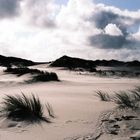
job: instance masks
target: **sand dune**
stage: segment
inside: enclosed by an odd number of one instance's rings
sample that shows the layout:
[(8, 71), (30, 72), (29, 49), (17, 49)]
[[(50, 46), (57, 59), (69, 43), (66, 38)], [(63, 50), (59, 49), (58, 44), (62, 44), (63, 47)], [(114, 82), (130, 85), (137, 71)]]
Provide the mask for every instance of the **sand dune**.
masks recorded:
[[(6, 120), (0, 120), (0, 139), (5, 140), (33, 140), (78, 140), (91, 140), (99, 134), (96, 132), (98, 119), (101, 113), (101, 112), (109, 110), (114, 108), (115, 104), (108, 102), (101, 102), (95, 95), (95, 90), (101, 90), (108, 91), (111, 95), (113, 91), (126, 90), (132, 89), (136, 86), (140, 85), (140, 79), (121, 78), (117, 79), (109, 78), (104, 78), (87, 75), (81, 75), (76, 72), (69, 71), (56, 68), (50, 68), (45, 65), (40, 65), (36, 66), (32, 66), (31, 68), (37, 68), (41, 70), (44, 70), (56, 72), (60, 78), (61, 82), (36, 83), (32, 84), (27, 84), (23, 82), (31, 76), (26, 75), (19, 77), (9, 74), (5, 74), (1, 71), (0, 86), (1, 96), (0, 101), (5, 94), (13, 95), (14, 94), (21, 94), (21, 91), (27, 95), (32, 93), (37, 94), (43, 103), (49, 102), (53, 107), (56, 117), (57, 118), (53, 119), (51, 124), (42, 123), (41, 125), (32, 125), (20, 123), (10, 122)], [(112, 137), (104, 136), (98, 139), (107, 140), (112, 139)]]

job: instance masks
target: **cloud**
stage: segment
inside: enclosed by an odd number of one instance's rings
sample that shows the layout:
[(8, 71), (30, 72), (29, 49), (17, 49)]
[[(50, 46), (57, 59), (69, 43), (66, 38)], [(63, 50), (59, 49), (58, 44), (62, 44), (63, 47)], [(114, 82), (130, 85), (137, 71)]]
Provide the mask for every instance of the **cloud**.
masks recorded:
[(95, 26), (97, 28), (101, 30), (101, 32), (96, 34), (89, 35), (88, 41), (89, 39), (89, 44), (94, 48), (104, 49), (108, 51), (115, 50), (120, 50), (124, 48), (130, 50), (128, 49), (133, 50), (138, 49), (140, 44), (140, 41), (136, 40), (136, 39), (133, 34), (132, 32), (131, 34), (130, 28), (135, 27), (137, 26), (135, 25), (140, 25), (140, 11), (135, 11), (121, 10), (118, 8), (111, 6), (106, 6), (102, 4), (99, 4), (95, 5), (94, 9), (96, 9), (95, 12), (94, 11), (89, 19)]
[(0, 0), (0, 19), (7, 18), (9, 18), (17, 16), (20, 12), (20, 4), (21, 0)]
[(109, 35), (116, 36), (123, 36), (123, 34), (121, 30), (115, 25), (117, 24), (113, 24), (111, 23), (107, 25), (104, 30), (105, 30), (105, 33)]
[(59, 7), (55, 4), (53, 0), (24, 0), (22, 7), (22, 10), (24, 19), (28, 21), (31, 25), (34, 25), (40, 27), (48, 28), (55, 27), (55, 19), (56, 13)]
[(53, 60), (65, 54), (77, 57), (81, 57), (89, 59), (111, 59), (128, 60), (139, 59), (140, 45), (140, 31), (136, 27), (140, 25), (140, 10), (136, 11), (122, 10), (118, 8), (112, 6), (108, 6), (101, 4), (97, 4), (93, 3), (93, 0), (68, 0), (68, 3), (65, 5), (56, 5), (53, 0), (23, 0), (16, 5), (19, 14), (20, 10), (20, 15), (14, 20), (9, 20), (8, 22), (5, 20), (0, 20), (0, 32), (3, 34), (0, 34), (0, 53), (8, 55), (12, 55), (25, 58), (32, 59), (36, 61), (46, 61)]
[(104, 33), (96, 35), (95, 36), (91, 36), (89, 39), (92, 46), (94, 46), (98, 48), (105, 49), (119, 49), (125, 47), (131, 43), (132, 42), (128, 40), (123, 36), (119, 35), (118, 37), (118, 35), (116, 36), (112, 35), (114, 36), (107, 34), (102, 34)]
[(100, 12), (100, 10), (94, 14), (93, 14), (91, 19), (93, 20), (91, 21), (94, 21), (97, 28), (101, 28), (102, 29), (108, 25), (109, 23), (116, 24), (118, 26), (120, 26), (121, 24), (122, 27), (131, 25), (133, 23), (133, 19), (131, 17), (118, 14), (113, 11), (113, 8), (112, 10), (108, 10), (102, 9)]
[(118, 14), (112, 13), (114, 12), (104, 11), (100, 11), (96, 13), (92, 16), (92, 21), (94, 21), (97, 28), (101, 28), (102, 29), (110, 23), (115, 23), (116, 24), (117, 23), (118, 25), (118, 18), (119, 18)]
[(103, 4), (97, 4), (96, 6), (95, 4), (94, 10), (95, 10), (89, 19), (90, 21), (94, 23), (97, 28), (104, 29), (107, 25), (111, 23), (112, 24), (118, 25), (116, 26), (119, 27), (123, 33), (123, 34), (127, 34), (128, 30), (128, 28), (133, 27), (131, 26), (139, 25), (140, 23), (140, 10), (136, 11), (121, 10), (118, 8), (111, 6), (107, 6)]

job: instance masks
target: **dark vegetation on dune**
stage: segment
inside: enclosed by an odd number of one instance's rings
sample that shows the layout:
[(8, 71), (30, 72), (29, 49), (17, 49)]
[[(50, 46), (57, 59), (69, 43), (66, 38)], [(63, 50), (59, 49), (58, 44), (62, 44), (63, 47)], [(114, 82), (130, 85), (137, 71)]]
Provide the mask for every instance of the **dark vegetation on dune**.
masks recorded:
[(96, 96), (100, 98), (101, 101), (110, 101), (110, 97), (108, 93), (106, 92), (100, 91), (96, 91)]
[(77, 67), (82, 68), (89, 69), (89, 70), (93, 68), (93, 71), (96, 66), (119, 66), (136, 67), (140, 67), (140, 62), (136, 60), (132, 61), (126, 62), (115, 60), (111, 59), (113, 60), (87, 60), (78, 58), (70, 57), (65, 55), (58, 59), (53, 62), (33, 62), (33, 61), (20, 58), (14, 57), (8, 57), (1, 55), (0, 56), (0, 65), (2, 66), (6, 66), (6, 67), (14, 65), (17, 66), (30, 66), (38, 64), (47, 64), (51, 63), (51, 64), (50, 65), (50, 66), (57, 67), (65, 67), (70, 69), (79, 68)]
[(34, 76), (32, 80), (31, 81), (31, 82), (35, 82), (39, 81), (43, 82), (48, 81), (59, 81), (57, 74), (53, 72), (47, 73), (49, 72), (45, 72)]
[(78, 58), (74, 58), (66, 56), (64, 56), (60, 58), (50, 64), (50, 66), (55, 67), (64, 67), (70, 70), (75, 70), (77, 68), (82, 68), (89, 71), (94, 72), (96, 71), (94, 62), (90, 60), (86, 60)]
[[(126, 62), (115, 60), (88, 60), (77, 58), (66, 56), (66, 55), (52, 62), (39, 62), (34, 62), (29, 60), (13, 57), (7, 57), (0, 55), (0, 65), (8, 67), (8, 70), (7, 68), (6, 72), (11, 72), (11, 73), (19, 75), (19, 76), (28, 73), (32, 74), (37, 73), (39, 73), (41, 78), (43, 73), (42, 74), (36, 70), (31, 70), (25, 67), (40, 64), (50, 64), (51, 67), (62, 67), (66, 69), (71, 70), (83, 72), (85, 71), (92, 72), (98, 76), (108, 76), (127, 77), (140, 77), (140, 62), (136, 60), (134, 61)], [(118, 68), (115, 70), (104, 70), (96, 68), (101, 66), (105, 67), (109, 67)], [(15, 66), (19, 68), (17, 69), (9, 69), (13, 66)], [(119, 71), (119, 66), (122, 69), (120, 70)], [(129, 69), (128, 71), (125, 69)]]
[(108, 77), (112, 76), (123, 77), (138, 77), (136, 78), (140, 77), (140, 72), (131, 70), (132, 71), (128, 71), (114, 70), (97, 70), (96, 73), (98, 76)]
[(9, 67), (7, 67), (7, 68), (4, 72), (12, 74), (16, 74), (17, 76), (21, 76), (25, 74), (32, 74), (32, 79), (27, 82), (37, 82), (41, 81), (39, 82), (55, 81), (59, 81), (59, 79), (56, 73), (52, 72), (41, 71), (37, 69), (32, 69), (24, 67), (15, 68)]
[[(49, 117), (53, 117), (54, 115), (52, 108), (48, 103), (45, 107), (41, 102), (40, 99), (34, 95), (30, 96), (31, 97), (24, 95), (22, 92), (22, 95), (7, 95), (3, 100), (0, 112), (1, 117), (7, 117), (5, 118), (10, 119), (16, 121), (22, 121), (31, 122), (31, 123), (44, 121), (49, 123), (50, 121)], [(48, 113), (48, 117), (44, 116), (44, 109), (46, 109)]]
[(16, 74), (17, 76), (21, 76), (25, 74), (39, 74), (44, 73), (44, 72), (37, 69), (30, 69), (26, 67), (21, 67), (17, 68), (7, 67), (6, 71), (5, 69), (4, 72), (12, 74)]
[(113, 60), (88, 60), (77, 58), (66, 56), (64, 56), (60, 58), (51, 63), (50, 66), (56, 67), (60, 67), (75, 68), (79, 67), (88, 69), (93, 68), (95, 68), (97, 66), (109, 66), (112, 67), (110, 66), (114, 67), (113, 66), (117, 67), (119, 66), (134, 67), (140, 67), (140, 62), (136, 60), (128, 62), (126, 62), (115, 60), (111, 59)]
[[(50, 66), (55, 67), (63, 67), (70, 70), (79, 71), (86, 71), (93, 72), (97, 75), (100, 76), (110, 76), (127, 77), (139, 77), (140, 75), (140, 62), (138, 61), (125, 62), (116, 60), (96, 60), (94, 61), (90, 60), (86, 60), (78, 58), (75, 58), (67, 56), (63, 56), (50, 64)], [(109, 67), (119, 68), (119, 67), (123, 70), (98, 70), (97, 68), (98, 66)], [(139, 69), (137, 72), (135, 69), (135, 68)], [(125, 70), (125, 69), (129, 69), (130, 70)]]
[[(122, 138), (122, 136), (126, 136), (124, 135), (129, 133), (127, 132), (132, 132), (129, 134), (135, 133), (134, 136), (130, 137), (131, 140), (131, 138), (135, 140), (139, 139), (139, 135), (136, 133), (140, 131), (139, 127), (139, 123), (140, 107), (140, 86), (132, 90), (124, 91), (120, 91), (116, 92), (113, 94), (108, 94), (107, 92), (99, 91), (96, 92), (96, 96), (98, 96), (101, 101), (108, 101), (112, 102), (117, 105), (113, 108), (113, 109), (102, 112), (100, 115), (97, 128), (98, 128), (99, 134), (116, 135), (117, 135), (123, 139), (125, 139), (125, 137)], [(125, 128), (122, 126), (126, 126)], [(109, 100), (106, 100), (107, 99)]]
[(136, 109), (140, 109), (140, 87), (136, 87), (135, 89), (128, 91), (123, 91), (117, 92), (112, 96), (111, 96), (106, 92), (100, 91), (96, 91), (96, 96), (98, 96), (99, 97), (101, 101), (113, 101), (116, 105), (117, 103), (118, 108), (130, 108), (135, 110)]
[(2, 66), (6, 66), (6, 67), (14, 65), (17, 66), (30, 66), (38, 64), (37, 63), (30, 60), (22, 59), (23, 58), (12, 57), (8, 57), (0, 55), (0, 65)]

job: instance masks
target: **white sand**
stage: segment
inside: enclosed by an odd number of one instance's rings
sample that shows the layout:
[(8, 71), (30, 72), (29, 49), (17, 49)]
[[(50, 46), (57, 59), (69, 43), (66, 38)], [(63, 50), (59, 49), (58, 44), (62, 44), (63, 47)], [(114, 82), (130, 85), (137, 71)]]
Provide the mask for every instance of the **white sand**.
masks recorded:
[[(40, 65), (33, 68), (38, 68), (42, 70), (52, 71), (57, 73), (61, 81), (61, 82), (36, 83), (34, 84), (22, 84), (21, 82), (29, 78), (29, 74), (18, 78), (17, 77), (9, 74), (5, 76), (1, 71), (0, 82), (0, 90), (1, 98), (6, 94), (21, 94), (22, 91), (26, 94), (30, 94), (32, 93), (37, 94), (43, 103), (49, 102), (53, 107), (55, 113), (57, 117), (53, 119), (51, 124), (43, 123), (40, 125), (27, 125), (23, 126), (17, 123), (14, 123), (9, 126), (9, 124), (2, 120), (0, 124), (0, 140), (77, 140), (82, 140), (82, 136), (83, 137), (89, 134), (92, 135), (97, 127), (96, 125), (100, 114), (102, 112), (113, 108), (115, 104), (111, 103), (101, 102), (95, 95), (95, 90), (100, 90), (109, 91), (110, 94), (114, 91), (133, 89), (135, 85), (136, 86), (140, 85), (140, 80), (136, 79), (122, 78), (118, 79), (108, 78), (101, 78), (93, 76), (85, 75), (80, 75), (75, 72), (65, 71), (67, 70), (61, 70), (57, 68), (46, 68), (46, 65)], [(108, 138), (104, 138), (104, 140), (108, 140)]]

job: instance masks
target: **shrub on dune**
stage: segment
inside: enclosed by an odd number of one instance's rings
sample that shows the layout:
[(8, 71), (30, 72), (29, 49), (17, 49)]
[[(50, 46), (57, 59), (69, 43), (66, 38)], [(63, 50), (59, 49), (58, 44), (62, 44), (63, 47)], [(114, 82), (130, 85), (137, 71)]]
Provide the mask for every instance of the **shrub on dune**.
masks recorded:
[[(49, 118), (44, 116), (43, 110), (44, 108), (40, 101), (38, 97), (35, 97), (33, 94), (31, 97), (27, 97), (27, 96), (23, 94), (21, 95), (17, 95), (13, 96), (11, 95), (7, 95), (2, 103), (1, 112), (1, 116), (12, 120), (19, 121), (37, 122), (43, 121), (48, 122), (50, 122)], [(51, 112), (51, 111), (48, 107), (47, 110)], [(50, 114), (49, 112), (48, 114)]]
[(41, 71), (37, 69), (32, 69), (21, 67), (23, 68), (14, 68), (8, 67), (4, 72), (10, 73), (12, 74), (16, 74), (17, 76), (21, 76), (25, 74), (31, 74), (33, 75), (31, 80), (27, 81), (28, 82), (37, 82), (41, 81), (39, 82), (55, 81), (59, 81), (57, 74), (53, 72), (47, 72)]
[(44, 73), (36, 75), (37, 76), (33, 76), (33, 79), (30, 81), (34, 82), (38, 82), (41, 81), (39, 82), (53, 81), (59, 81), (57, 74), (52, 72), (51, 73), (45, 72)]

